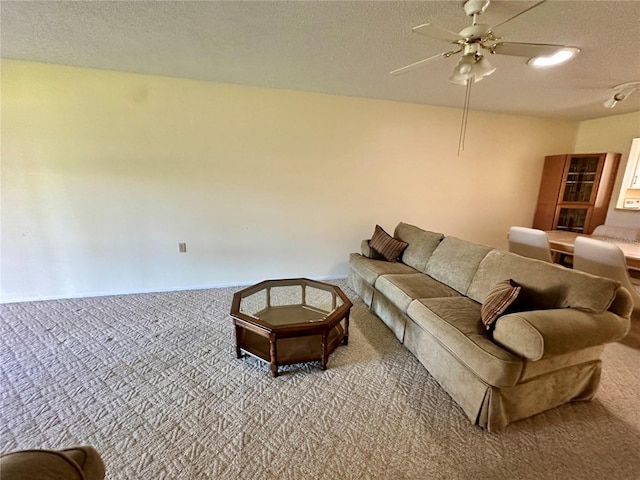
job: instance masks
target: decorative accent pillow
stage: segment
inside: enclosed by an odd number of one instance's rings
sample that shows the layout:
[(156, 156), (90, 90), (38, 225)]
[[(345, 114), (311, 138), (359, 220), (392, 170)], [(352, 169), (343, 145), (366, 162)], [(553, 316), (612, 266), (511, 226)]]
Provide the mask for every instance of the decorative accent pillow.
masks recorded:
[(373, 235), (369, 243), (369, 246), (384, 257), (387, 261), (396, 262), (398, 258), (408, 245), (409, 244), (391, 236), (378, 225), (376, 225)]
[(380, 260), (384, 260), (386, 259), (375, 250), (370, 247), (370, 239), (368, 240), (363, 240), (361, 244), (361, 254), (365, 257), (372, 259)]
[(487, 330), (491, 330), (494, 323), (516, 300), (522, 289), (521, 286), (511, 279), (499, 282), (493, 286), (484, 301), (481, 308), (481, 319)]

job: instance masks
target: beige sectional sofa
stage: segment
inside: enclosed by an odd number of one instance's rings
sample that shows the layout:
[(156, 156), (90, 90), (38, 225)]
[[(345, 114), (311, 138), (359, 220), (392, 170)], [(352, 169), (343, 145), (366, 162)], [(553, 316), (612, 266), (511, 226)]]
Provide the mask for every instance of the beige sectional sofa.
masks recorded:
[[(367, 239), (362, 242), (361, 253), (352, 253), (349, 260), (349, 281), (352, 288), (451, 396), (472, 422), (491, 431), (499, 431), (511, 422), (531, 416), (570, 401), (591, 399), (597, 390), (601, 369), (600, 356), (606, 343), (622, 339), (629, 330), (632, 305), (630, 293), (617, 282), (438, 233), (427, 231), (401, 222), (395, 229), (394, 237), (408, 244), (398, 262), (387, 261), (370, 248)], [(489, 333), (481, 320), (481, 306), (495, 284), (510, 278), (522, 286), (516, 311), (499, 317)]]

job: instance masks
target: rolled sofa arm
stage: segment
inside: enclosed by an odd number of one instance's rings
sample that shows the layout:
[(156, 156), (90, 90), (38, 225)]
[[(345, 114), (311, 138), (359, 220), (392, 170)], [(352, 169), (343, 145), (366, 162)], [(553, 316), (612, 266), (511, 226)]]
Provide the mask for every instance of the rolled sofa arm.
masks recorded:
[(627, 334), (630, 328), (630, 318), (622, 317), (610, 311), (596, 314), (570, 308), (558, 309), (530, 311), (508, 314), (498, 319), (493, 334), (493, 340), (498, 344), (517, 355), (530, 360), (539, 360), (544, 357), (549, 357), (620, 340)]
[(625, 317), (630, 317), (634, 308), (634, 302), (630, 292), (624, 287), (620, 286), (616, 291), (616, 295), (612, 303), (609, 307), (608, 310), (620, 316)]

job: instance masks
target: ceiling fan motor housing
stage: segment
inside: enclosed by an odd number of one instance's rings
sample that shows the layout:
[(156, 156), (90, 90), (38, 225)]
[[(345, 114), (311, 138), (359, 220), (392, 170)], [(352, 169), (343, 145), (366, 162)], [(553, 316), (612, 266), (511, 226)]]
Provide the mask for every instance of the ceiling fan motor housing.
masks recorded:
[(469, 41), (481, 40), (486, 37), (491, 33), (491, 26), (484, 24), (474, 24), (476, 25), (469, 26), (460, 31), (458, 34), (466, 40)]

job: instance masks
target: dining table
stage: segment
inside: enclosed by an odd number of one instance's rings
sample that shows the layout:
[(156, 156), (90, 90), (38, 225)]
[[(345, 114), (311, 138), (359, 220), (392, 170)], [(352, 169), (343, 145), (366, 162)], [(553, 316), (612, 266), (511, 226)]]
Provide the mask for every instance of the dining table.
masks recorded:
[(620, 248), (624, 254), (629, 269), (632, 270), (640, 271), (640, 242), (625, 242), (607, 237), (590, 235), (586, 235), (575, 232), (556, 230), (546, 231), (549, 239), (550, 250), (554, 253), (562, 255), (573, 255), (575, 239), (579, 236), (584, 236), (614, 244)]

